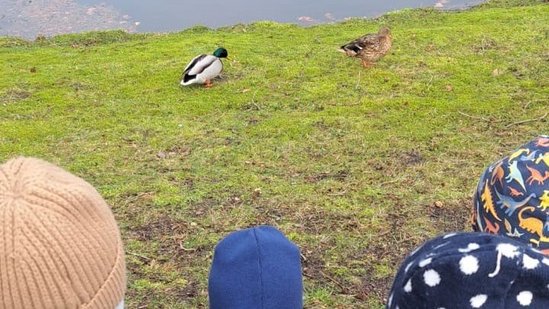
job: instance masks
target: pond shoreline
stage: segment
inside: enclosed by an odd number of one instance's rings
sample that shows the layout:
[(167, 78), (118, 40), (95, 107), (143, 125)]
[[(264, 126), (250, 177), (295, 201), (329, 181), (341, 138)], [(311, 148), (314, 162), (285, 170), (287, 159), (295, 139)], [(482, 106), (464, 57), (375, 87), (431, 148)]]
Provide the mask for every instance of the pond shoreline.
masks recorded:
[[(259, 21), (272, 21), (280, 23), (289, 23), (305, 26), (345, 21), (350, 18), (374, 18), (404, 9), (422, 9), (431, 8), (439, 10), (465, 10), (485, 2), (481, 0), (417, 0), (404, 6), (399, 2), (388, 6), (384, 4), (376, 9), (376, 4), (368, 4), (368, 9), (361, 5), (361, 10), (352, 10), (357, 7), (355, 2), (349, 2), (349, 7), (342, 5), (330, 8), (311, 8), (292, 11), (288, 9), (282, 12), (275, 12), (264, 15), (257, 13), (244, 12), (237, 16), (223, 16), (218, 13), (210, 12), (202, 17), (183, 16), (184, 21), (180, 21), (179, 16), (168, 8), (147, 14), (141, 12), (151, 8), (143, 6), (130, 12), (128, 6), (124, 9), (95, 0), (0, 0), (0, 7), (6, 8), (0, 15), (0, 36), (9, 36), (32, 40), (38, 37), (50, 37), (58, 35), (93, 31), (122, 30), (132, 33), (164, 33), (177, 32), (200, 25), (213, 29), (239, 24), (249, 24)], [(177, 9), (184, 9), (183, 4), (177, 4)], [(162, 16), (166, 21), (157, 16)]]

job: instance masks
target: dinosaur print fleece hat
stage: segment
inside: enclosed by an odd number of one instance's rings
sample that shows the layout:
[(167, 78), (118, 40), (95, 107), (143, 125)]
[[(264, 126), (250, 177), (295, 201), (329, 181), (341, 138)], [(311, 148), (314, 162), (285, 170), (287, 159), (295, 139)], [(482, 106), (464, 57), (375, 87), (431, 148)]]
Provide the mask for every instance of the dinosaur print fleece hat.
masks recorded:
[(216, 246), (209, 276), (209, 301), (211, 309), (239, 309), (243, 308), (252, 309), (280, 309), (302, 309), (302, 280), (299, 248), (288, 240), (280, 231), (270, 226), (260, 226), (231, 233)]
[(387, 303), (387, 309), (397, 309), (444, 308), (448, 309), (477, 308), (493, 309), (529, 308), (549, 308), (549, 258), (537, 250), (523, 243), (507, 237), (485, 233), (455, 233), (441, 236), (427, 242), (413, 252), (406, 258), (396, 276)]
[(540, 136), (515, 151), (510, 155), (496, 162), (488, 167), (481, 177), (474, 195), (473, 224), (473, 230), (505, 235), (520, 240), (549, 254), (549, 136)]

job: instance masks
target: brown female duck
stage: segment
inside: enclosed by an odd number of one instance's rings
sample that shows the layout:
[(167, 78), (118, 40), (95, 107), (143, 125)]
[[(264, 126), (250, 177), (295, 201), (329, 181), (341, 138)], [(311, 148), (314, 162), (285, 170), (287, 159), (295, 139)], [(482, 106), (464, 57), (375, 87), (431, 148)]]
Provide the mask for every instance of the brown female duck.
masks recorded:
[(355, 40), (340, 47), (340, 51), (345, 52), (348, 56), (361, 58), (362, 65), (367, 68), (371, 66), (379, 59), (385, 55), (390, 49), (392, 45), (392, 39), (390, 29), (386, 27), (382, 27), (377, 34), (367, 34)]

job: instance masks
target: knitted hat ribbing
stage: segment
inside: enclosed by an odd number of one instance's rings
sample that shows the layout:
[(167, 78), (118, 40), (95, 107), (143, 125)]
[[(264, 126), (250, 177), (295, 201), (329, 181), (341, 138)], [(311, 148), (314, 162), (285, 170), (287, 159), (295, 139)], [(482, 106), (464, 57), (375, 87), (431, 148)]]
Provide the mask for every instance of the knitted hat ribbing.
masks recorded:
[(41, 160), (29, 158), (15, 158), (0, 166), (0, 308), (113, 308), (123, 300), (126, 282), (124, 256), (119, 230), (110, 208), (93, 187), (82, 179), (72, 175), (58, 167)]
[(303, 291), (299, 248), (289, 240), (279, 231), (271, 226), (259, 226), (234, 232), (221, 241), (216, 247), (210, 272), (208, 285), (210, 309), (233, 309), (248, 308), (277, 309), (303, 309)]

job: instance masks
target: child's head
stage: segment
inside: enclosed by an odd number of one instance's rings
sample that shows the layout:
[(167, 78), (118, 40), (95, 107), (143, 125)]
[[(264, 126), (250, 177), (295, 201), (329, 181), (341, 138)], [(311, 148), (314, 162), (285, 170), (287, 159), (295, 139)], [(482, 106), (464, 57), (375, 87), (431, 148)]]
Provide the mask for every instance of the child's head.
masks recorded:
[(29, 158), (15, 158), (0, 166), (0, 301), (7, 308), (100, 308), (113, 309), (122, 303), (125, 291), (125, 270), (124, 255), (120, 233), (110, 208), (90, 184), (58, 167), (41, 160)]
[(542, 250), (549, 250), (549, 136), (541, 136), (521, 147), (508, 156), (496, 162), (488, 167), (480, 179), (474, 197), (473, 230), (481, 231), (508, 236), (524, 242)]
[(503, 308), (549, 308), (549, 258), (540, 252), (521, 242), (506, 237), (484, 233), (460, 233), (458, 234), (449, 234), (430, 240), (410, 254), (402, 264), (395, 279), (388, 299), (387, 308)]
[(210, 308), (215, 309), (259, 308), (270, 309), (282, 308), (289, 309), (302, 309), (302, 282), (300, 256), (299, 249), (278, 230), (269, 226), (261, 226), (231, 233), (216, 246), (209, 277), (209, 296)]

